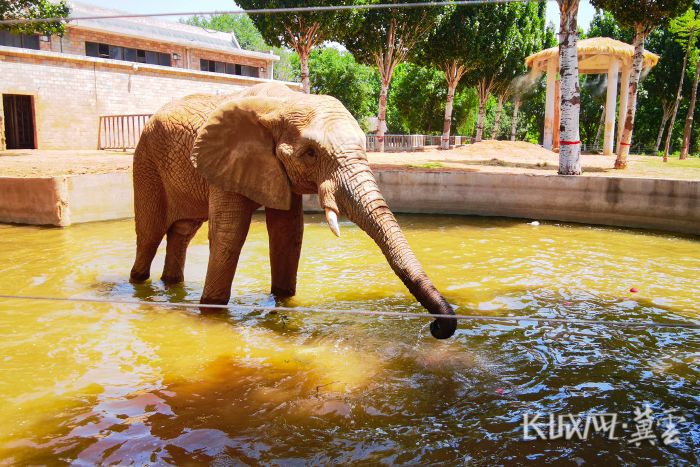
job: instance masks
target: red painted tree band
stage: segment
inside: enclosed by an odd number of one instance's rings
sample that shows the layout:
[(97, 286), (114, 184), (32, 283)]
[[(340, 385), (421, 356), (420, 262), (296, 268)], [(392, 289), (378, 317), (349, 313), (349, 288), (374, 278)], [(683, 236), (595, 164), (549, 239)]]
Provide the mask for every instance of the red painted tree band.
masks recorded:
[(618, 144), (625, 146), (631, 146), (631, 143), (627, 143), (621, 142)]
[(579, 141), (566, 141), (560, 140), (560, 145), (574, 145), (582, 143)]

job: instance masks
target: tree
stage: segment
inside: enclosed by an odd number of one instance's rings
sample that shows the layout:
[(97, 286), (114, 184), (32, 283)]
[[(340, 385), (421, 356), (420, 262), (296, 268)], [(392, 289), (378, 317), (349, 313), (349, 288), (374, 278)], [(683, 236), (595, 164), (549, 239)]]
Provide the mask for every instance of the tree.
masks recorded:
[[(389, 94), (387, 109), (387, 127), (390, 132), (410, 134), (441, 134), (443, 129), (444, 112), (447, 90), (443, 72), (436, 68), (419, 66), (412, 63), (405, 63), (398, 66), (395, 70)], [(453, 117), (454, 125), (458, 130), (464, 127), (476, 109), (473, 89), (460, 87), (455, 94), (453, 104)]]
[(468, 7), (452, 7), (445, 10), (445, 14), (440, 19), (436, 27), (431, 31), (426, 40), (415, 54), (417, 63), (435, 67), (441, 70), (447, 83), (447, 91), (440, 149), (449, 149), (449, 142), (451, 130), (453, 107), (456, 89), (463, 75), (475, 64), (469, 61), (469, 49), (473, 41), (472, 20), (476, 8)]
[(700, 20), (697, 19), (693, 9), (688, 9), (684, 14), (671, 20), (668, 29), (675, 36), (678, 43), (683, 46), (684, 54), (675, 101), (672, 109), (669, 126), (664, 149), (663, 161), (667, 163), (669, 153), (672, 135), (678, 109), (682, 99), (682, 92), (688, 59), (691, 53), (695, 52), (695, 44), (700, 24)]
[[(377, 117), (378, 123), (377, 136), (379, 152), (384, 150), (384, 135), (388, 90), (396, 66), (405, 61), (416, 44), (425, 37), (426, 33), (433, 28), (441, 10), (433, 7), (419, 8), (364, 9), (358, 12), (357, 22), (353, 22), (354, 31), (345, 36), (343, 43), (359, 62), (369, 65), (374, 65), (378, 68), (381, 81)], [(414, 0), (398, 0), (394, 3), (414, 3)], [(371, 0), (370, 4), (378, 3), (382, 0)]]
[[(679, 158), (682, 160), (687, 158), (693, 122), (693, 117), (697, 94), (698, 80), (700, 77), (700, 55), (697, 48), (698, 31), (700, 31), (700, 14), (691, 7), (682, 15), (672, 20), (669, 26), (670, 32), (677, 36), (679, 42), (686, 46), (686, 57), (689, 53), (695, 56), (695, 77), (693, 83), (690, 102), (688, 108), (685, 123), (682, 144)], [(664, 155), (664, 161), (666, 161), (668, 150), (667, 148)]]
[(514, 3), (510, 4), (483, 4), (476, 8), (471, 8), (470, 24), (468, 26), (471, 39), (467, 48), (467, 61), (472, 64), (470, 71), (465, 74), (465, 81), (476, 87), (479, 98), (479, 110), (476, 129), (475, 142), (481, 141), (483, 136), (487, 101), (499, 82), (499, 77), (504, 71), (510, 50), (516, 42), (518, 9), (519, 5)]
[(234, 33), (238, 43), (244, 50), (263, 51), (269, 51), (272, 47), (266, 43), (262, 35), (248, 15), (233, 15), (223, 14), (221, 15), (212, 15), (208, 17), (198, 16), (194, 16), (180, 21), (191, 25), (224, 32), (229, 32)]
[(692, 0), (639, 0), (632, 2), (624, 0), (591, 0), (593, 5), (611, 12), (619, 23), (623, 26), (634, 28), (635, 33), (633, 43), (635, 49), (630, 78), (628, 94), (628, 102), (622, 135), (614, 168), (621, 169), (627, 168), (627, 159), (631, 143), (637, 104), (637, 93), (643, 64), (644, 44), (647, 37), (657, 27), (690, 7)]
[[(0, 0), (0, 20), (10, 20), (44, 18), (67, 18), (70, 13), (70, 7), (66, 1), (62, 0), (55, 2), (48, 0)], [(57, 21), (55, 22), (44, 22), (28, 23), (5, 26), (0, 26), (0, 29), (5, 29), (15, 34), (55, 34), (62, 35), (65, 30), (63, 21)]]
[(378, 94), (379, 84), (378, 73), (373, 68), (357, 63), (352, 55), (348, 52), (343, 52), (331, 47), (325, 47), (313, 50), (309, 59), (310, 80), (311, 90), (314, 94), (325, 94), (333, 96), (340, 100), (355, 118), (362, 124), (366, 118), (376, 113), (376, 98)]
[[(501, 116), (504, 103), (511, 95), (515, 95), (514, 113), (517, 121), (517, 115), (519, 107), (519, 98), (518, 94), (521, 90), (520, 83), (514, 80), (527, 72), (525, 61), (526, 57), (542, 49), (547, 41), (547, 32), (545, 24), (546, 3), (528, 2), (530, 3), (514, 3), (511, 7), (515, 13), (515, 22), (509, 46), (501, 68), (497, 74), (494, 92), (498, 99), (498, 105), (497, 112), (490, 139), (496, 139), (500, 128)], [(511, 137), (513, 132), (511, 127)]]
[(577, 39), (578, 31), (577, 20), (579, 4), (579, 0), (557, 0), (560, 10), (560, 33), (559, 42), (560, 82), (560, 134), (559, 175), (581, 175), (579, 122), (580, 108), (580, 98), (578, 64), (577, 47)]
[[(338, 12), (322, 11), (320, 12), (310, 12), (286, 14), (258, 14), (253, 17), (252, 21), (262, 35), (266, 42), (274, 46), (287, 46), (294, 50), (299, 56), (301, 72), (301, 81), (304, 92), (310, 93), (309, 66), (309, 58), (312, 48), (326, 41), (339, 39), (352, 14), (351, 10)], [(325, 6), (332, 3), (326, 0), (240, 0), (236, 2), (244, 9), (285, 8), (316, 6)], [(346, 0), (333, 0), (332, 5), (347, 4)]]

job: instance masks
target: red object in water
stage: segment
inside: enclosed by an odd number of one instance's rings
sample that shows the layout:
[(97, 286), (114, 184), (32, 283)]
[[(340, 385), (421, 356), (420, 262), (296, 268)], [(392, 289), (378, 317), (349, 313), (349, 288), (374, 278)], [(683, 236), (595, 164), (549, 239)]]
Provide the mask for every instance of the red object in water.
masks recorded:
[(501, 388), (497, 388), (495, 391), (497, 394), (502, 395), (505, 393), (505, 389)]
[(567, 306), (571, 305), (571, 302), (567, 301), (565, 301), (564, 300), (563, 305)]
[(631, 288), (630, 289), (630, 293), (637, 293), (638, 291), (638, 289), (634, 287), (633, 287)]

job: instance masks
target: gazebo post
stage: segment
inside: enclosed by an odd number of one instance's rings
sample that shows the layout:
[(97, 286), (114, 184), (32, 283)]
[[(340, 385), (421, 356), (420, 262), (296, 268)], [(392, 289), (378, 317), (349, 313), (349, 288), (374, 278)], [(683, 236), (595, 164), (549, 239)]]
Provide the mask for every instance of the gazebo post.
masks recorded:
[(626, 116), (629, 91), (629, 85), (631, 66), (626, 60), (622, 67), (620, 89), (620, 102), (618, 114), (618, 118), (619, 122), (618, 126), (617, 137), (616, 152), (619, 152), (620, 141), (624, 127)]
[(615, 138), (615, 116), (617, 96), (617, 90), (619, 67), (619, 60), (612, 58), (610, 62), (607, 75), (607, 91), (606, 98), (605, 121), (605, 127), (603, 149), (603, 155), (612, 155)]
[(555, 106), (555, 89), (557, 70), (557, 59), (549, 59), (547, 62), (547, 68), (546, 97), (543, 142), (543, 148), (551, 150), (553, 146), (553, 133)]

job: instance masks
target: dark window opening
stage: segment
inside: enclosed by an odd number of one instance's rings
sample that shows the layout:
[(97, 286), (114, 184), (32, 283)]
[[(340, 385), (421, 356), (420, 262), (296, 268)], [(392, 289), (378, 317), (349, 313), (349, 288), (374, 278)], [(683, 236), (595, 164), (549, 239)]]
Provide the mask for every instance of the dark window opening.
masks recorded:
[(0, 45), (4, 46), (38, 50), (40, 49), (39, 40), (39, 35), (14, 34), (5, 30), (0, 30)]
[(6, 143), (7, 149), (36, 149), (35, 134), (33, 97), (26, 95), (19, 95), (5, 94), (2, 96), (3, 106), (3, 112)]
[(111, 45), (102, 43), (86, 42), (86, 54), (87, 56), (134, 62), (139, 63), (144, 63), (163, 66), (172, 66), (171, 61), (171, 55), (168, 53), (164, 53)]
[(251, 77), (259, 78), (259, 68), (251, 66), (215, 61), (214, 60), (200, 59), (200, 70), (204, 71)]

